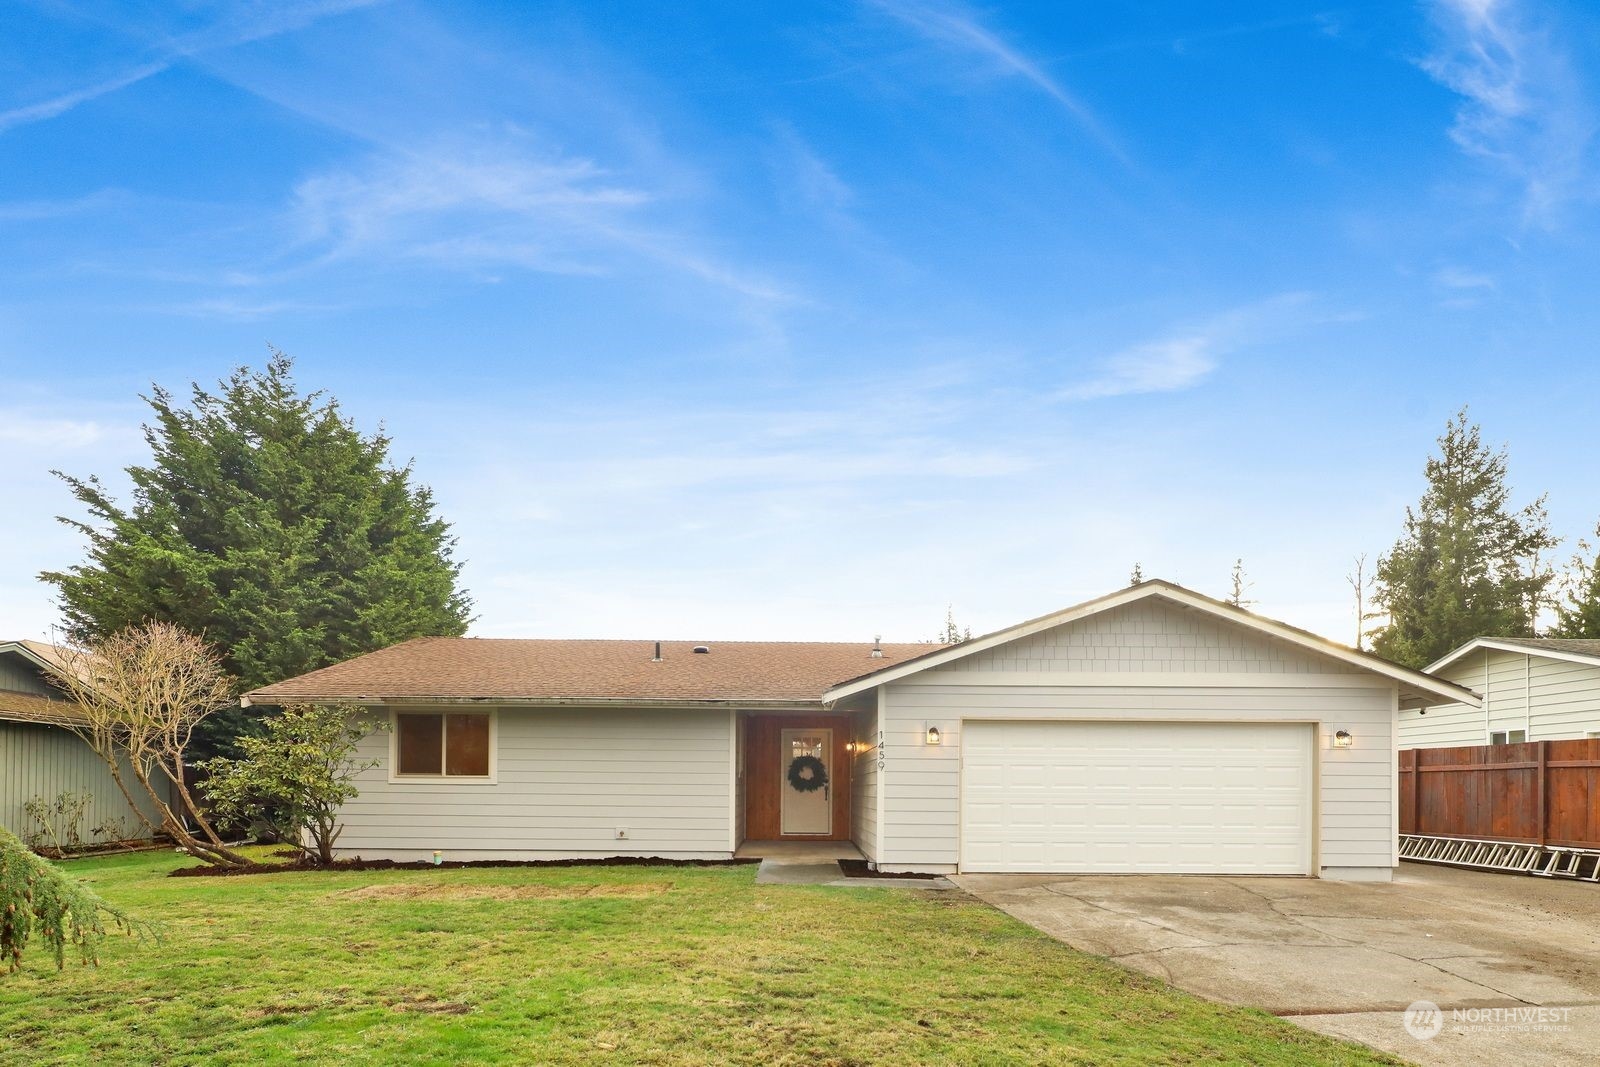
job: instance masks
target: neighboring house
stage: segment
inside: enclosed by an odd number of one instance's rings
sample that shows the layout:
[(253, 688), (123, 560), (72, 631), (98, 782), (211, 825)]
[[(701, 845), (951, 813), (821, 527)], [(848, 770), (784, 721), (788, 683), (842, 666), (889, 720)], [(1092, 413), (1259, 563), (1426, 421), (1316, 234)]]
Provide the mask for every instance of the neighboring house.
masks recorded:
[(1402, 748), (1454, 747), (1600, 737), (1600, 640), (1476, 638), (1425, 668), (1426, 672), (1475, 690), (1482, 701), (1405, 710), (1401, 717), (1401, 744)]
[(249, 693), (248, 704), (339, 703), (365, 706), (392, 726), (368, 736), (360, 751), (380, 764), (359, 778), (360, 796), (345, 807), (340, 853), (375, 858), (525, 859), (627, 855), (721, 859), (775, 840), (850, 840), (881, 870), (1287, 874), (1386, 881), (1397, 861), (1397, 717), (1401, 707), (1477, 701), (1472, 691), (1158, 580), (953, 646), (790, 643), (418, 639)]
[[(0, 642), (0, 824), (25, 838), (37, 825), (24, 808), (35, 797), (52, 803), (63, 793), (91, 794), (81, 826), (85, 841), (95, 840), (95, 827), (119, 829), (123, 837), (146, 838), (150, 833), (128, 804), (103, 760), (67, 726), (82, 719), (51, 679), (48, 669), (61, 663), (56, 646), (34, 641)], [(153, 805), (144, 795), (134, 793), (147, 817), (158, 819)], [(131, 792), (139, 789), (131, 777), (125, 776)], [(100, 840), (118, 834), (99, 834)]]

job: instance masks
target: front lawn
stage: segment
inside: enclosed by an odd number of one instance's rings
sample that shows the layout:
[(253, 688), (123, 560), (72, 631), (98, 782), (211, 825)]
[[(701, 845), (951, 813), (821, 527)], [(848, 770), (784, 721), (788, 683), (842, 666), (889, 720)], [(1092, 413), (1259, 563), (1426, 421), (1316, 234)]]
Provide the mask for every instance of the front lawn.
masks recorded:
[(571, 868), (299, 873), (216, 879), (165, 878), (181, 860), (169, 853), (145, 853), (65, 864), (109, 900), (165, 925), (164, 941), (140, 946), (120, 937), (108, 941), (100, 968), (57, 971), (44, 955), (33, 952), (21, 974), (0, 975), (0, 1061), (7, 1063), (397, 1063), (926, 1064), (1077, 1063), (1358, 1064), (1395, 1062), (1357, 1046), (1340, 1044), (1270, 1017), (1202, 1002), (1100, 960), (1081, 955), (970, 899), (887, 889), (755, 886), (755, 868)]

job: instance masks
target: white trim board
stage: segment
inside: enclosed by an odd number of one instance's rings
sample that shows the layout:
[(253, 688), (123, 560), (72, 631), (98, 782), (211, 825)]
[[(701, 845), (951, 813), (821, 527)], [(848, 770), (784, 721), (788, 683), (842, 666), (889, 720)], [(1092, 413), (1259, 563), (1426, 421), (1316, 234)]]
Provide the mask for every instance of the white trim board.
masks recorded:
[(1424, 668), (1428, 672), (1433, 673), (1455, 664), (1474, 651), (1485, 649), (1571, 662), (1600, 667), (1600, 656), (1566, 650), (1525, 645), (1491, 638), (1478, 637)]

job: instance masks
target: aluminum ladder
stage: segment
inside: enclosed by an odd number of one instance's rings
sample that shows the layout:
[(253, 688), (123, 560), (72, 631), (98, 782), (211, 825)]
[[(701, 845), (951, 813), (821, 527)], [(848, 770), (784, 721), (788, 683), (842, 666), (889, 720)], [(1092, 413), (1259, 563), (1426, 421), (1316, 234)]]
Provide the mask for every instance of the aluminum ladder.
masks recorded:
[(1407, 860), (1476, 869), (1585, 880), (1600, 883), (1600, 851), (1492, 840), (1412, 835), (1400, 835), (1400, 858)]

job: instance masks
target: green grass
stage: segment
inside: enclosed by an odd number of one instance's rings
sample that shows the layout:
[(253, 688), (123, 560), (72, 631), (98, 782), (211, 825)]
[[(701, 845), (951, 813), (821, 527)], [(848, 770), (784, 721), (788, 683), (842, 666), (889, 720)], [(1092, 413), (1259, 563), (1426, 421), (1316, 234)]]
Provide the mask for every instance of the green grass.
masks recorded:
[(98, 969), (57, 970), (35, 953), (18, 975), (0, 975), (0, 1063), (582, 1063), (969, 1064), (1058, 1063), (1358, 1064), (1395, 1062), (1307, 1032), (1262, 1013), (1215, 1006), (1066, 947), (969, 898), (880, 889), (755, 886), (753, 868), (572, 868), (306, 873), (215, 879), (167, 879), (180, 860), (165, 852), (76, 861), (65, 866), (109, 900), (165, 926), (157, 944), (111, 938)]

